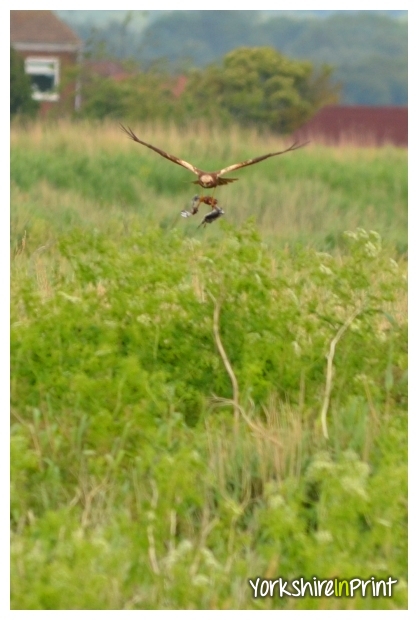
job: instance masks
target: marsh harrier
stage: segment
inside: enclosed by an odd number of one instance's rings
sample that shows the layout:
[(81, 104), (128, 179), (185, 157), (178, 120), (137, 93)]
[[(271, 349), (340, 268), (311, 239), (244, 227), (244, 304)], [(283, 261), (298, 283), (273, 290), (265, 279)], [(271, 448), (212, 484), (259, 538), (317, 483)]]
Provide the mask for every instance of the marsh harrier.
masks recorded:
[(307, 143), (301, 144), (295, 143), (285, 150), (271, 153), (243, 161), (226, 167), (214, 172), (206, 172), (185, 161), (170, 154), (146, 142), (139, 139), (130, 128), (126, 128), (122, 125), (120, 125), (122, 129), (132, 140), (153, 150), (165, 158), (187, 169), (197, 175), (198, 180), (193, 182), (204, 188), (214, 188), (218, 186), (227, 184), (239, 179), (236, 178), (222, 178), (224, 174), (234, 171), (239, 169), (262, 161), (268, 158), (286, 153), (303, 147)]

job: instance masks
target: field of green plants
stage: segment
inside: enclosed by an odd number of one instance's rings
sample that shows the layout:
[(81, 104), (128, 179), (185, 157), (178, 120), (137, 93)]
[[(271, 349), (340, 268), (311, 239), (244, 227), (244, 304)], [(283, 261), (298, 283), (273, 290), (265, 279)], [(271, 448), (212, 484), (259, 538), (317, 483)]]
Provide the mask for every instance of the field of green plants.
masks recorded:
[[(402, 149), (310, 146), (238, 171), (239, 181), (215, 192), (226, 215), (206, 228), (197, 228), (207, 208), (203, 204), (198, 215), (184, 220), (179, 215), (197, 191), (194, 175), (127, 139), (116, 124), (55, 123), (11, 127), (11, 608), (16, 609), (405, 609), (407, 605), (407, 152)], [(209, 171), (284, 147), (284, 141), (236, 129), (217, 131), (198, 125), (187, 131), (151, 125), (132, 127), (138, 136)], [(254, 597), (248, 579), (371, 579), (396, 579), (392, 597), (295, 597)]]

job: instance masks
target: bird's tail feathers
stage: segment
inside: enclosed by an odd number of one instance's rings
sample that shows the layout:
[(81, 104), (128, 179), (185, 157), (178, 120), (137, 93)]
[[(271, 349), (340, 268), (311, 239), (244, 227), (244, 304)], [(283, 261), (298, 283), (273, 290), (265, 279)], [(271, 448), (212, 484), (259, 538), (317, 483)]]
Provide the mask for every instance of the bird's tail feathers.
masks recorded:
[(218, 184), (221, 185), (225, 185), (238, 180), (238, 178), (222, 178), (222, 177), (218, 179)]

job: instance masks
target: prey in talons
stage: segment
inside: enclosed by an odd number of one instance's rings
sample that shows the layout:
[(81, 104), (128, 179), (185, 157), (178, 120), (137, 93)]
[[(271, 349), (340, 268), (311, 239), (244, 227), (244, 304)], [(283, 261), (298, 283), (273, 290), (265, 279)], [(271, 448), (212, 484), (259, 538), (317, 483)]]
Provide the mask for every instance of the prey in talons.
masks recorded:
[(202, 221), (198, 227), (203, 226), (205, 227), (206, 225), (211, 223), (217, 219), (225, 213), (222, 208), (218, 204), (218, 200), (212, 196), (203, 196), (195, 195), (192, 200), (190, 211), (184, 210), (181, 213), (182, 217), (186, 218), (196, 214), (198, 212), (200, 204), (206, 204), (211, 207), (211, 211), (205, 215)]
[(210, 212), (205, 215), (202, 221), (199, 225), (198, 228), (201, 226), (205, 227), (206, 225), (211, 223), (217, 219), (225, 213), (223, 209), (217, 206), (215, 206)]

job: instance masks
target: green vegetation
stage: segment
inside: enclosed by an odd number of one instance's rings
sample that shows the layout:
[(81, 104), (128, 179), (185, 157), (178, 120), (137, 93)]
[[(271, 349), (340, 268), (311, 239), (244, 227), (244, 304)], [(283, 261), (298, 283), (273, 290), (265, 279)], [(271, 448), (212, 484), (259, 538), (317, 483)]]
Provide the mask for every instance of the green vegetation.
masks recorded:
[(194, 67), (203, 67), (216, 62), (235, 48), (269, 46), (293, 60), (310, 60), (317, 68), (324, 64), (333, 66), (332, 82), (342, 85), (342, 102), (348, 104), (379, 105), (408, 105), (407, 66), (408, 29), (407, 12), (403, 12), (402, 19), (391, 16), (395, 12), (375, 11), (322, 11), (327, 16), (322, 19), (302, 11), (203, 11), (161, 11), (151, 16), (147, 24), (143, 11), (131, 11), (119, 16), (113, 11), (106, 24), (101, 11), (96, 12), (94, 19), (86, 11), (82, 22), (80, 15), (73, 16), (67, 12), (58, 12), (86, 42), (87, 50), (94, 55), (107, 53), (111, 57), (136, 59), (144, 67), (152, 67), (154, 63), (164, 64), (169, 71), (186, 72)]
[[(131, 221), (149, 222), (167, 228), (175, 224), (178, 213), (189, 204), (193, 195), (199, 188), (191, 183), (196, 178), (186, 170), (167, 161), (151, 151), (128, 140), (116, 123), (95, 125), (62, 123), (48, 126), (36, 125), (30, 131), (12, 130), (11, 172), (12, 196), (22, 205), (18, 213), (11, 213), (15, 221), (13, 234), (20, 235), (26, 228), (31, 252), (45, 241), (45, 236), (78, 224), (110, 232), (116, 224), (122, 228), (129, 227)], [(331, 148), (310, 144), (296, 152), (265, 161), (237, 172), (238, 182), (217, 190), (216, 194), (229, 222), (239, 227), (252, 216), (266, 239), (282, 245), (299, 242), (326, 251), (339, 245), (343, 231), (360, 227), (375, 230), (400, 252), (405, 252), (407, 240), (407, 152), (393, 147), (377, 148)], [(172, 126), (135, 123), (132, 127), (138, 136), (203, 168), (216, 170), (224, 165), (280, 149), (285, 144), (274, 136), (235, 129), (216, 130), (210, 125), (193, 125), (179, 130)], [(194, 218), (176, 223), (186, 236), (195, 236), (197, 223)], [(205, 234), (223, 236), (222, 227), (211, 226)]]
[[(116, 119), (131, 119), (137, 121), (166, 121), (173, 118), (178, 122), (185, 120), (186, 112), (183, 102), (179, 100), (173, 95), (172, 88), (176, 81), (166, 74), (157, 71), (142, 73), (127, 74), (126, 78), (119, 82), (111, 78), (103, 78), (88, 70), (88, 66), (82, 75), (83, 93), (83, 98), (80, 117), (93, 120)], [(131, 69), (128, 63), (127, 72)]]
[(376, 105), (408, 105), (408, 81), (407, 77), (408, 63), (408, 25), (407, 20), (392, 19), (378, 11), (361, 11), (351, 14), (337, 11), (326, 19), (303, 20), (279, 18), (269, 20), (264, 26), (264, 44), (272, 45), (293, 58), (307, 58), (316, 63), (328, 63), (334, 68), (333, 79), (342, 85), (341, 96), (342, 102), (349, 104)]
[(19, 114), (23, 116), (35, 116), (39, 106), (38, 102), (32, 99), (32, 95), (31, 82), (29, 76), (25, 73), (24, 64), (24, 60), (11, 46), (10, 51), (10, 113), (11, 117)]
[(192, 121), (206, 119), (218, 125), (222, 123), (228, 127), (234, 122), (247, 127), (252, 126), (285, 134), (291, 133), (314, 115), (319, 108), (338, 99), (336, 88), (330, 85), (330, 69), (325, 67), (317, 72), (310, 62), (293, 61), (268, 47), (254, 48), (238, 48), (224, 57), (220, 66), (213, 65), (205, 69), (190, 71), (184, 90), (179, 96), (175, 94), (175, 79), (155, 68), (151, 71), (138, 73), (135, 68), (126, 64), (127, 75), (121, 82), (91, 74), (88, 64), (82, 78), (83, 88), (83, 103), (80, 116), (95, 119), (113, 118), (118, 119), (175, 121), (187, 125)]
[[(197, 232), (196, 218), (174, 220), (194, 192), (189, 173), (128, 141), (111, 125), (58, 124), (12, 129), (11, 446), (12, 478), (11, 603), (12, 609), (324, 609), (391, 609), (407, 607), (407, 346), (406, 259), (398, 252), (405, 247), (406, 153), (400, 150), (306, 148), (239, 173), (239, 182), (216, 191), (226, 217)], [(145, 139), (209, 168), (268, 151), (275, 140), (235, 130), (225, 133), (148, 126), (134, 129)], [(392, 598), (253, 598), (249, 577), (296, 579), (302, 577), (398, 579)]]
[(243, 126), (253, 126), (272, 130), (282, 134), (289, 134), (313, 116), (322, 105), (336, 102), (338, 98), (336, 89), (331, 87), (329, 81), (331, 70), (325, 67), (316, 75), (312, 63), (291, 60), (270, 47), (239, 48), (224, 56), (220, 67), (212, 66), (205, 70), (193, 72), (189, 78), (184, 95), (192, 116), (207, 109), (212, 117), (226, 118)]

